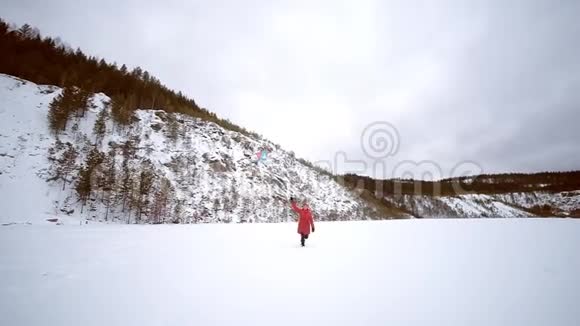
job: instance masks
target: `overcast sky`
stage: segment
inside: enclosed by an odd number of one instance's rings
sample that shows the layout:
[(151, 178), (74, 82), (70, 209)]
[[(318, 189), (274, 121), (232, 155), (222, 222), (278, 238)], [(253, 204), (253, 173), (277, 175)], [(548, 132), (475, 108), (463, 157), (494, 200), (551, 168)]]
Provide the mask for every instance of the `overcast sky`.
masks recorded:
[[(401, 175), (407, 170), (419, 177), (427, 170), (436, 177), (454, 175), (453, 167), (466, 161), (460, 168), (485, 173), (515, 171), (519, 172), (580, 169), (580, 1), (474, 1), (283, 1), (99, 1), (55, 0), (51, 1), (3, 0), (0, 4), (0, 14), (3, 19), (18, 24), (28, 23), (39, 28), (44, 35), (59, 36), (73, 47), (81, 47), (85, 53), (147, 70), (171, 88), (182, 91), (196, 100), (199, 105), (254, 131), (312, 161), (330, 161), (337, 172), (351, 171), (382, 177)], [(384, 153), (372, 153), (373, 148), (360, 144), (366, 126), (381, 128), (380, 121), (389, 122), (396, 130), (382, 128), (397, 142), (373, 144), (386, 146)], [(382, 172), (373, 171), (372, 164), (387, 155)], [(412, 166), (420, 161), (430, 161), (432, 165)], [(350, 162), (363, 159), (367, 166)], [(433, 163), (441, 167), (441, 173), (435, 170)], [(381, 133), (366, 132), (380, 138)]]

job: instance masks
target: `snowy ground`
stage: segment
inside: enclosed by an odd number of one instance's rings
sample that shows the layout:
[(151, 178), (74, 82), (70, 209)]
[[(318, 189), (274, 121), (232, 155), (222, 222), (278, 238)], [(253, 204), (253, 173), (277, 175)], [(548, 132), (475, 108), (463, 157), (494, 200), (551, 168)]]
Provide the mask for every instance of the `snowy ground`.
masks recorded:
[(580, 221), (568, 219), (526, 219), (470, 220), (452, 219), (448, 220), (406, 220), (400, 221), (319, 223), (306, 248), (299, 248), (294, 224), (190, 225), (129, 226), (125, 225), (15, 225), (0, 227), (0, 325), (374, 325), (580, 325)]

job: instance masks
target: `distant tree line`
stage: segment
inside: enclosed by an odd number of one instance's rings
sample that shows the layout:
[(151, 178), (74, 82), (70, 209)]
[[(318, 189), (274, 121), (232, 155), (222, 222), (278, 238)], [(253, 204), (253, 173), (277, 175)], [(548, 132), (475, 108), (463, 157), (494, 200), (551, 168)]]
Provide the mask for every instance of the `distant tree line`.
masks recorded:
[[(12, 26), (0, 19), (0, 72), (11, 75), (40, 84), (55, 85), (69, 90), (75, 87), (88, 94), (102, 92), (111, 97), (113, 113), (119, 122), (130, 123), (133, 110), (139, 109), (160, 109), (169, 112), (178, 112), (216, 123), (226, 129), (239, 132), (257, 139), (262, 137), (226, 120), (218, 118), (215, 114), (197, 105), (195, 101), (181, 93), (170, 90), (148, 72), (139, 67), (130, 70), (124, 64), (119, 67), (116, 63), (111, 63), (93, 56), (87, 56), (79, 49), (73, 50), (58, 38), (42, 37), (38, 29), (25, 24), (20, 27)], [(61, 122), (66, 121), (67, 110), (62, 110), (53, 118)], [(53, 127), (61, 128), (66, 127), (57, 123)]]
[[(0, 72), (11, 75), (40, 84), (56, 85), (64, 89), (64, 95), (51, 105), (51, 112), (49, 118), (50, 127), (56, 134), (65, 129), (69, 118), (76, 113), (83, 115), (87, 100), (86, 96), (93, 93), (102, 92), (111, 98), (111, 114), (116, 123), (124, 126), (133, 122), (133, 112), (138, 109), (159, 109), (168, 112), (177, 112), (215, 123), (226, 129), (238, 132), (260, 141), (263, 137), (220, 117), (204, 108), (200, 108), (193, 99), (189, 98), (183, 94), (169, 89), (147, 71), (137, 66), (131, 70), (124, 64), (119, 67), (116, 63), (111, 63), (93, 56), (87, 56), (78, 48), (74, 50), (59, 38), (43, 37), (38, 29), (26, 24), (19, 26), (10, 25), (0, 18)], [(304, 159), (296, 158), (299, 162), (315, 170), (323, 175), (331, 176), (332, 173)]]

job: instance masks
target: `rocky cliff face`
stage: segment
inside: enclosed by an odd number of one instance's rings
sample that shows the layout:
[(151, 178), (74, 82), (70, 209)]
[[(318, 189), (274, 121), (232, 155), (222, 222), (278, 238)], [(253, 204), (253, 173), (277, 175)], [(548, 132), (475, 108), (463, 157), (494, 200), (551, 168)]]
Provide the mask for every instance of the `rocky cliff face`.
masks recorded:
[[(110, 117), (110, 99), (104, 94), (93, 94), (85, 113), (72, 117), (65, 130), (54, 136), (48, 129), (47, 116), (50, 102), (63, 90), (52, 86), (41, 86), (6, 75), (0, 75), (0, 199), (3, 204), (2, 221), (24, 222), (56, 217), (67, 220), (66, 216), (93, 220), (148, 223), (178, 222), (183, 223), (212, 222), (272, 222), (294, 220), (294, 214), (288, 209), (289, 196), (307, 200), (319, 220), (347, 220), (380, 217), (376, 210), (328, 176), (301, 163), (293, 155), (267, 140), (258, 140), (222, 128), (215, 124), (180, 114), (172, 114), (157, 110), (136, 110), (131, 124), (127, 126), (118, 125)], [(90, 170), (90, 192), (87, 197), (80, 196), (78, 190), (83, 169)], [(105, 131), (101, 138), (94, 131), (99, 118), (104, 119)], [(67, 168), (67, 158), (72, 152), (74, 157)], [(260, 161), (258, 154), (263, 151), (267, 153)]]

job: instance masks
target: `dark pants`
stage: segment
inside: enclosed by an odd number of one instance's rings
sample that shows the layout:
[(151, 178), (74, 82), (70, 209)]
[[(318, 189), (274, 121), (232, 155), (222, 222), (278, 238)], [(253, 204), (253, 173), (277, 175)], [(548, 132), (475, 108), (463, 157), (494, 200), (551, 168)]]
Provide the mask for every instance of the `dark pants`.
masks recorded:
[(305, 240), (308, 239), (308, 234), (301, 234), (301, 244), (304, 248), (305, 244)]

